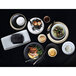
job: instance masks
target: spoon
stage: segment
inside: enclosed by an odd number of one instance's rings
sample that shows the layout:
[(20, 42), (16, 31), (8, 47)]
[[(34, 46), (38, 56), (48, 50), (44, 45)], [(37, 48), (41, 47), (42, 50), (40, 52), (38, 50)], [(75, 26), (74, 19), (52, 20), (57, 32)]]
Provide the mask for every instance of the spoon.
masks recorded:
[(30, 61), (34, 60), (38, 58), (38, 56), (34, 57), (33, 59), (29, 59), (24, 62), (26, 63)]
[(46, 52), (44, 52), (42, 56), (33, 63), (34, 66), (43, 56), (44, 56)]

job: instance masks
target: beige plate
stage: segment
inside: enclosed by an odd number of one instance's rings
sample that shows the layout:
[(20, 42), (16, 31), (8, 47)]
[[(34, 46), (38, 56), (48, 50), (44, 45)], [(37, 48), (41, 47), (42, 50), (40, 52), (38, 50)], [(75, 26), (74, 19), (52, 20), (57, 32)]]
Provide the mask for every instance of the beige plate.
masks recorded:
[[(66, 33), (64, 38), (60, 40), (56, 40), (51, 37), (50, 33), (47, 34), (48, 37), (50, 41), (54, 42), (52, 43), (58, 43), (56, 44), (62, 43), (67, 39), (69, 35), (69, 31), (67, 27), (64, 23), (60, 22), (54, 22), (54, 24), (60, 24), (64, 25), (65, 30), (65, 34)], [(52, 24), (51, 23), (47, 30), (49, 30), (51, 28)]]

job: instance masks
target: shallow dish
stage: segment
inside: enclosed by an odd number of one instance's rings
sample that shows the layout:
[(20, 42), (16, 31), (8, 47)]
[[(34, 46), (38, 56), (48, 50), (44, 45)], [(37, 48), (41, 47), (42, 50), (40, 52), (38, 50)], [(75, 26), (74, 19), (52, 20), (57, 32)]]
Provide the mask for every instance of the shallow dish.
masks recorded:
[(31, 19), (30, 20), (28, 23), (27, 27), (29, 31), (33, 34), (38, 34), (42, 32), (44, 28), (44, 23), (40, 18), (36, 17), (35, 17)]

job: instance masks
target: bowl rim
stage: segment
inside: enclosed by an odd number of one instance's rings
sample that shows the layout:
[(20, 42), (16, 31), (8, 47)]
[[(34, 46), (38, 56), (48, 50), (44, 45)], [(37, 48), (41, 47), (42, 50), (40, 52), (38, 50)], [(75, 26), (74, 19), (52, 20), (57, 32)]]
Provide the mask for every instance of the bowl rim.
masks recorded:
[(57, 44), (64, 43), (62, 42), (66, 41), (69, 35), (69, 31), (67, 26), (62, 22), (58, 21), (54, 22), (56, 24), (63, 24), (65, 28), (66, 33), (64, 38), (60, 40), (57, 40), (53, 39), (48, 30), (51, 28), (52, 24), (51, 23), (47, 29), (48, 33), (47, 36), (50, 41)]
[[(10, 19), (10, 26), (15, 30), (21, 30), (25, 28), (27, 23), (27, 19), (26, 18), (23, 14), (19, 13), (16, 13), (12, 15)], [(11, 18), (12, 20), (13, 16), (18, 15), (16, 14), (22, 15), (24, 18), (26, 22), (25, 23), (22, 27), (18, 28), (14, 27), (11, 21)]]
[[(62, 52), (67, 55), (70, 55), (74, 53), (75, 49), (75, 44), (74, 43), (70, 41), (67, 41), (63, 43), (62, 48)], [(72, 52), (68, 52), (64, 50), (66, 49), (64, 49), (67, 44), (68, 44), (73, 47), (73, 48)]]

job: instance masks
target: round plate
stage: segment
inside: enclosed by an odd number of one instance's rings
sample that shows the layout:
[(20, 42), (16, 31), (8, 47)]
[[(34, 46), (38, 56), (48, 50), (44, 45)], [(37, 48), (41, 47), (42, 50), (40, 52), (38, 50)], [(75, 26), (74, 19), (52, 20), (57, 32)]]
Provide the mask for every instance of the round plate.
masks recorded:
[[(44, 23), (40, 18), (36, 17), (35, 17), (31, 19), (28, 23), (27, 27), (30, 33), (31, 32), (33, 34), (38, 34), (42, 32), (44, 28)], [(37, 30), (33, 30), (32, 27), (31, 21), (32, 23), (33, 20), (37, 20), (36, 19), (40, 20), (42, 24), (42, 27), (41, 28)]]
[[(17, 13), (13, 15), (10, 19), (10, 26), (15, 30), (20, 30), (24, 29), (27, 23), (27, 19), (26, 18), (23, 14)], [(18, 17), (23, 17), (25, 21), (25, 23), (21, 26), (19, 26), (16, 22), (18, 21), (16, 21)]]
[[(66, 54), (66, 55), (71, 55), (72, 53), (74, 53), (75, 50), (75, 45), (71, 42), (69, 41), (66, 42), (62, 45), (62, 50), (64, 54)], [(65, 50), (66, 49), (66, 46), (71, 46), (69, 47), (71, 49), (71, 51), (69, 51), (69, 52)], [(70, 47), (71, 47), (71, 48)]]
[[(24, 56), (26, 60), (31, 59), (28, 55), (28, 51), (29, 53), (28, 48), (28, 47), (32, 45), (38, 45), (42, 50), (44, 52), (43, 46), (40, 44), (36, 42), (31, 42), (33, 43), (29, 43), (24, 49)], [(38, 59), (38, 58), (37, 57), (37, 59)], [(32, 60), (33, 60), (33, 59), (32, 58)]]
[[(47, 30), (48, 34), (47, 35), (49, 40), (52, 41), (52, 42), (57, 44), (62, 43), (67, 39), (69, 35), (69, 31), (67, 27), (64, 23), (60, 22), (55, 22), (49, 26)], [(52, 37), (52, 35), (50, 34), (52, 26), (57, 24), (62, 25), (63, 25), (65, 30), (65, 36), (61, 39), (58, 40)]]

